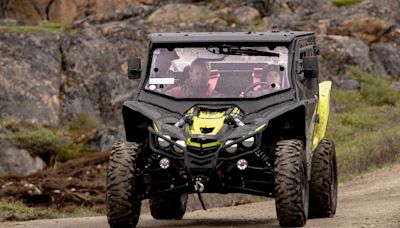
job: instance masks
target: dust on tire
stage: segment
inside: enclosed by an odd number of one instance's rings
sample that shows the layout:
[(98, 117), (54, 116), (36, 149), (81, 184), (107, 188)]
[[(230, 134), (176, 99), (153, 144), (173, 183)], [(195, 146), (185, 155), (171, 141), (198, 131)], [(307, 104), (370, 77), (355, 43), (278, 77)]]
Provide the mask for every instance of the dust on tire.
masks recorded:
[(141, 200), (137, 196), (137, 191), (135, 191), (136, 184), (135, 179), (135, 162), (141, 147), (135, 143), (125, 142), (115, 144), (112, 150), (108, 166), (106, 200), (108, 222), (112, 228), (117, 227), (135, 227), (138, 221), (140, 213)]
[(308, 185), (305, 152), (303, 142), (299, 140), (282, 140), (277, 143), (274, 176), (275, 187), (276, 207), (277, 214), (280, 225), (285, 227), (290, 226), (304, 226), (306, 222), (308, 213)]
[(336, 156), (335, 147), (332, 141), (325, 139), (323, 139), (319, 144), (315, 151), (313, 158), (312, 165), (312, 169), (310, 185), (310, 218), (315, 218), (332, 217), (336, 213), (337, 199), (337, 190), (338, 186)]

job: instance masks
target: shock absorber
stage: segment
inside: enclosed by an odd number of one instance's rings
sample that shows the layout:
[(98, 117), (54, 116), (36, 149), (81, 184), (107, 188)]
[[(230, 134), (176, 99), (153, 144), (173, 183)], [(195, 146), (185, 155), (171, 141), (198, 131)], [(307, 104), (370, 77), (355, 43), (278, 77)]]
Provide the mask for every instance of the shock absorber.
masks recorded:
[(271, 165), (269, 161), (270, 160), (269, 156), (264, 152), (262, 151), (256, 151), (255, 153), (258, 158), (261, 158), (259, 159), (263, 162), (261, 163), (267, 164), (265, 165), (269, 168), (271, 168)]
[(160, 156), (156, 154), (152, 153), (151, 155), (146, 158), (146, 164), (147, 162), (146, 166), (147, 168), (151, 166)]

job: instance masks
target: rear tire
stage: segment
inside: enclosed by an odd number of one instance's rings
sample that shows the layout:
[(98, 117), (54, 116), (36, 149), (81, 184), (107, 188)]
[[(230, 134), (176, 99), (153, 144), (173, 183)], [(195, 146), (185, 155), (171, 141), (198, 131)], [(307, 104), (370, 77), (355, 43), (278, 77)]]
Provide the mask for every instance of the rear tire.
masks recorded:
[(188, 193), (170, 193), (166, 194), (162, 194), (161, 196), (153, 197), (150, 201), (150, 205), (151, 215), (156, 219), (164, 219), (171, 220), (173, 219), (178, 220), (182, 219), (185, 213), (188, 197)]
[(275, 191), (276, 211), (280, 226), (287, 227), (296, 227), (305, 226), (308, 215), (309, 191), (307, 177), (306, 157), (303, 142), (299, 140), (282, 140), (277, 143), (274, 173)]
[(319, 144), (313, 156), (312, 165), (312, 169), (310, 187), (310, 210), (309, 214), (310, 218), (315, 218), (332, 217), (336, 213), (338, 184), (337, 173), (336, 155), (334, 143), (331, 140), (323, 139)]
[(127, 228), (136, 227), (140, 214), (141, 200), (137, 192), (137, 186), (138, 186), (135, 174), (136, 163), (135, 162), (140, 150), (139, 144), (128, 142), (114, 144), (113, 148), (112, 148), (108, 166), (107, 180), (106, 201), (107, 214), (108, 222), (111, 228)]

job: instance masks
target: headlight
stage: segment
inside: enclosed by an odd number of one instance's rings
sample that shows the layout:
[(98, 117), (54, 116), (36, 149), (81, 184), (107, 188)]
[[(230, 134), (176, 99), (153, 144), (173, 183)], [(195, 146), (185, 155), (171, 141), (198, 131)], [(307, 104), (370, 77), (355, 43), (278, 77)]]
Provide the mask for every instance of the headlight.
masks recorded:
[[(186, 147), (186, 145), (185, 141), (181, 140), (176, 141), (177, 144), (183, 147)], [(175, 145), (173, 147), (176, 152), (179, 153), (183, 153), (184, 151), (179, 147)]]
[[(158, 137), (158, 142), (159, 146), (164, 147), (168, 147), (170, 144), (170, 142), (165, 140), (166, 139), (164, 139), (160, 137)], [(164, 135), (165, 138), (171, 139), (171, 137), (167, 135)]]
[(253, 146), (255, 141), (254, 137), (249, 137), (251, 138), (245, 139), (246, 140), (242, 141), (242, 145), (246, 147), (251, 147)]
[[(237, 150), (237, 144), (234, 144), (230, 146), (225, 149), (228, 153), (235, 153)], [(232, 140), (227, 140), (225, 144), (229, 144), (233, 142)]]

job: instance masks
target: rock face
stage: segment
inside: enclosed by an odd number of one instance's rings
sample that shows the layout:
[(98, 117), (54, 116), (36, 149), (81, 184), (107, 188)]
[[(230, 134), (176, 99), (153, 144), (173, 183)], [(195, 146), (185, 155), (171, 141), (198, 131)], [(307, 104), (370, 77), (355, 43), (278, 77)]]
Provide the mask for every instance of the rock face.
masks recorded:
[[(365, 71), (377, 73), (383, 75), (387, 74), (385, 70), (381, 63), (377, 62), (374, 62), (370, 55), (370, 50), (368, 46), (363, 42), (357, 39), (346, 36), (329, 35), (327, 36), (318, 36), (318, 44), (321, 50), (320, 53), (322, 63), (320, 67), (320, 71), (325, 73), (321, 74), (322, 78), (339, 76), (343, 76), (347, 75), (346, 70), (348, 66), (356, 66)], [(323, 61), (328, 60), (330, 61)]]
[(102, 26), (86, 29), (77, 35), (68, 37), (64, 40), (62, 45), (64, 70), (63, 74), (61, 112), (64, 122), (71, 122), (79, 113), (84, 113), (90, 116), (97, 117), (112, 125), (121, 123), (120, 107), (124, 101), (132, 98), (137, 81), (129, 81), (126, 75), (127, 68), (126, 63), (129, 58), (137, 56), (142, 57), (145, 52), (144, 48), (132, 48), (140, 45), (143, 39), (143, 34), (135, 27), (128, 24), (111, 23)]
[(379, 60), (381, 61), (388, 74), (394, 77), (398, 80), (400, 80), (400, 45), (399, 45), (395, 43), (378, 43), (372, 45), (372, 52), (374, 52)]
[(59, 89), (61, 85), (61, 58), (59, 44), (60, 37), (56, 35), (46, 34), (0, 33), (0, 108), (2, 115), (6, 118), (36, 123), (42, 123), (55, 126), (59, 124), (59, 112), (60, 106)]
[(147, 19), (150, 24), (154, 26), (161, 26), (164, 24), (174, 24), (185, 23), (189, 21), (194, 22), (199, 20), (201, 16), (201, 13), (198, 7), (192, 4), (168, 4), (158, 9), (151, 14)]
[(9, 174), (24, 175), (28, 175), (39, 171), (45, 168), (46, 166), (45, 162), (38, 157), (32, 157), (26, 150), (17, 148), (7, 141), (1, 140), (0, 143), (1, 148), (0, 151), (0, 175)]
[(153, 7), (148, 4), (155, 4), (159, 1), (153, 0), (142, 0), (138, 1), (134, 0), (29, 0), (2, 0), (0, 3), (0, 18), (14, 18), (24, 23), (33, 24), (37, 24), (45, 20), (56, 23), (70, 25), (78, 21), (86, 20), (98, 22), (103, 21), (117, 20), (138, 15)]

